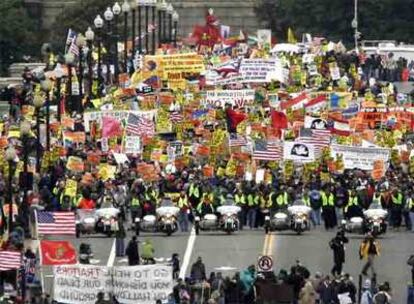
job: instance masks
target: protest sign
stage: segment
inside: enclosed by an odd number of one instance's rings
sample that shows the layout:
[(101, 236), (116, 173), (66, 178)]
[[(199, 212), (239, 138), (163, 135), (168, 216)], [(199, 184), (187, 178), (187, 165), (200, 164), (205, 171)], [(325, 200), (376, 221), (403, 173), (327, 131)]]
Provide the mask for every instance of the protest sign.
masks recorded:
[(363, 170), (374, 170), (374, 162), (377, 160), (383, 160), (385, 164), (389, 161), (390, 155), (390, 150), (383, 148), (370, 148), (356, 147), (341, 145), (331, 145), (331, 156), (335, 158), (342, 154), (345, 167), (345, 169), (353, 169), (355, 168)]
[(249, 83), (264, 83), (269, 82), (272, 80), (276, 80), (280, 81), (285, 82), (285, 74), (282, 67), (281, 62), (277, 59), (244, 59), (241, 61), (240, 68), (239, 72), (243, 79), (242, 82)]
[(124, 153), (127, 154), (137, 154), (141, 153), (141, 141), (140, 137), (136, 136), (127, 136), (125, 137), (124, 146)]
[(76, 172), (83, 172), (84, 170), (84, 163), (82, 159), (78, 157), (72, 156), (71, 155), (68, 159), (66, 166), (67, 169)]
[(114, 267), (113, 272), (113, 293), (119, 303), (128, 304), (133, 304), (137, 303), (144, 304), (154, 304), (159, 298), (164, 304), (168, 299), (168, 295), (172, 293), (173, 289), (172, 269), (171, 266), (163, 265), (149, 265), (145, 266), (125, 267)]
[(284, 155), (284, 160), (291, 160), (297, 162), (311, 162), (315, 160), (315, 150), (313, 145), (300, 142), (285, 142), (283, 151)]
[(258, 31), (257, 29), (257, 34), (258, 44), (264, 46), (270, 47), (271, 45), (271, 37), (272, 33), (270, 29), (259, 29)]
[(77, 182), (75, 180), (69, 179), (66, 181), (65, 190), (64, 194), (71, 197), (75, 197), (77, 192)]
[(202, 103), (205, 106), (210, 106), (218, 108), (223, 108), (227, 102), (233, 106), (242, 107), (253, 104), (254, 100), (255, 94), (254, 90), (247, 89), (245, 90), (224, 90), (218, 91), (220, 90), (208, 91), (206, 92), (206, 96)]
[(94, 304), (97, 299), (97, 295), (99, 291), (107, 293), (112, 291), (112, 281), (110, 268), (103, 266), (81, 265), (65, 265), (63, 266), (56, 266), (53, 268), (54, 276), (54, 299), (58, 302), (70, 304)]

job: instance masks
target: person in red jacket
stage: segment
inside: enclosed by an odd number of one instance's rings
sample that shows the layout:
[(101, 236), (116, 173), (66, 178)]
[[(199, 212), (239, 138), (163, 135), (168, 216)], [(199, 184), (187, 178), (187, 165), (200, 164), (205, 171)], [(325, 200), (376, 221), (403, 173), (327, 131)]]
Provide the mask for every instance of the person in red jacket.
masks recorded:
[(229, 104), (227, 104), (226, 111), (226, 119), (228, 131), (232, 137), (233, 136), (237, 133), (237, 127), (241, 122), (247, 118), (247, 115), (244, 113), (238, 112), (232, 109), (232, 106)]
[(95, 209), (96, 207), (95, 201), (92, 199), (91, 199), (89, 191), (85, 191), (81, 194), (83, 194), (83, 198), (80, 201), (78, 207), (80, 209)]

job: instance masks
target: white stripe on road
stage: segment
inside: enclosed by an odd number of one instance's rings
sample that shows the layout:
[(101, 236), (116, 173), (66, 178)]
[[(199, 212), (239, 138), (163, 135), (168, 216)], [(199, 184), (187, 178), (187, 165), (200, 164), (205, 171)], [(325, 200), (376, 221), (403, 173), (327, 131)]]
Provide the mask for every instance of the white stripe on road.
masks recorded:
[(115, 251), (116, 243), (116, 239), (113, 239), (113, 243), (112, 246), (108, 260), (107, 265), (107, 267), (112, 267), (114, 265), (115, 259)]
[(186, 272), (190, 262), (193, 249), (196, 238), (195, 228), (193, 227), (191, 231), (190, 236), (188, 240), (186, 250), (184, 256), (183, 262), (181, 267), (179, 276), (180, 278), (185, 279)]

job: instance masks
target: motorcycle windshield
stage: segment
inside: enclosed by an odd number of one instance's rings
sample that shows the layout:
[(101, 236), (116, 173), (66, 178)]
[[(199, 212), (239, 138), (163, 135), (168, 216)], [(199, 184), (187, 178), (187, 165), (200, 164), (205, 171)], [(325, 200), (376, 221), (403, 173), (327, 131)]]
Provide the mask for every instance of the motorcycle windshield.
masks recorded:
[(162, 206), (156, 209), (156, 211), (157, 215), (162, 216), (167, 215), (165, 214), (170, 214), (175, 215), (179, 212), (179, 208), (174, 206)]
[(217, 212), (219, 212), (221, 214), (237, 214), (242, 209), (238, 206), (234, 205), (224, 205), (226, 206), (221, 206), (217, 208)]
[(76, 213), (79, 220), (81, 220), (81, 221), (86, 218), (95, 217), (96, 210), (94, 209), (91, 210), (87, 209), (78, 209)]

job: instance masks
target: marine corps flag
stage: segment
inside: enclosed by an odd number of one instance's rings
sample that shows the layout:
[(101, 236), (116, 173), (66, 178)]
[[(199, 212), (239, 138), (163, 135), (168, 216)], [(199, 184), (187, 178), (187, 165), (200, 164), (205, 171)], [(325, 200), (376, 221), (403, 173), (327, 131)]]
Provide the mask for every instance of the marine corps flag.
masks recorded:
[(41, 240), (40, 244), (41, 262), (42, 265), (60, 265), (77, 264), (76, 251), (72, 244), (68, 241), (51, 241)]

